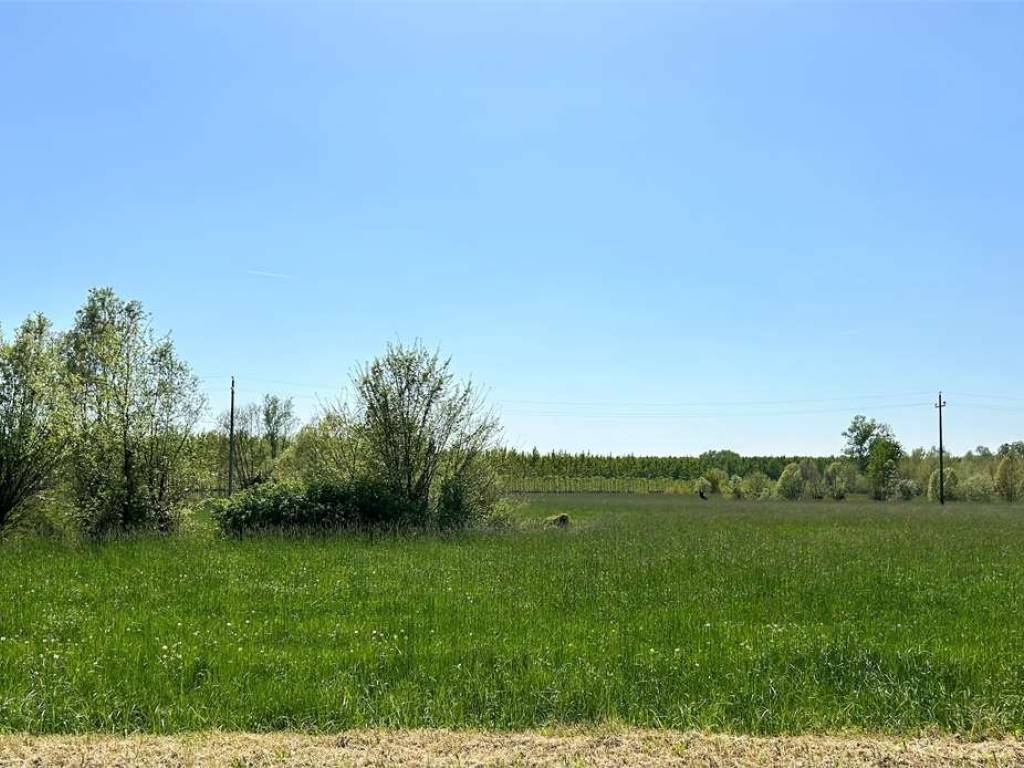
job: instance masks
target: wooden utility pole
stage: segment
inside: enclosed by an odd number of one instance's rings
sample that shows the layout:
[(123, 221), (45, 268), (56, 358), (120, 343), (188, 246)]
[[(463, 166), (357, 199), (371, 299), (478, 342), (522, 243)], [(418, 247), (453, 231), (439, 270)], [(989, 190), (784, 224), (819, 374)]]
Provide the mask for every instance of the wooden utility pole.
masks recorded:
[(938, 399), (935, 407), (937, 408), (939, 416), (939, 494), (940, 504), (944, 504), (944, 467), (943, 456), (944, 452), (943, 441), (943, 409), (947, 403), (943, 400), (941, 390), (938, 395)]
[(234, 458), (234, 435), (235, 413), (235, 380), (233, 376), (231, 378), (230, 403), (229, 430), (229, 454), (227, 488), (227, 495), (231, 497), (233, 490)]

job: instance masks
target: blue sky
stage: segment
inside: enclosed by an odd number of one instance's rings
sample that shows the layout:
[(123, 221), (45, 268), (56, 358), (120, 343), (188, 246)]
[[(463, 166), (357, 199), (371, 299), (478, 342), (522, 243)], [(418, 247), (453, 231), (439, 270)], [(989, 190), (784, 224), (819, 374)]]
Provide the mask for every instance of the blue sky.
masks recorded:
[(1020, 299), (1024, 266), (1024, 4), (788, 4), (661, 5), (0, 5), (0, 324), (9, 328), (37, 309), (65, 326), (90, 286), (105, 285), (143, 301), (205, 382), (214, 413), (226, 405), (227, 376), (236, 374), (243, 401), (266, 391), (293, 395), (304, 417), (342, 386), (355, 366), (397, 338), (441, 346), (459, 370), (485, 385), (514, 446), (679, 455), (722, 446), (753, 453), (829, 453), (840, 450), (844, 423), (858, 411), (889, 421), (908, 446), (935, 443), (934, 390), (948, 390), (947, 435), (952, 451), (1024, 437), (1024, 364)]

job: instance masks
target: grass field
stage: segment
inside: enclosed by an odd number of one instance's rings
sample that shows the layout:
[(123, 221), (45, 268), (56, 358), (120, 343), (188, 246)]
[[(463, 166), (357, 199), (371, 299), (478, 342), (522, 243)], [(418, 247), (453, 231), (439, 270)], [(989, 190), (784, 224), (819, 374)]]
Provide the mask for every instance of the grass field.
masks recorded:
[[(77, 546), (34, 540), (6, 541), (0, 550), (0, 730), (42, 732), (316, 729), (367, 727), (533, 728), (551, 724), (627, 723), (632, 725), (764, 734), (856, 730), (901, 734), (935, 730), (970, 735), (1020, 734), (1024, 724), (1024, 509), (1003, 505), (890, 505), (861, 502), (789, 504), (648, 496), (561, 495), (532, 497), (522, 507), (523, 530), (439, 538), (220, 539), (201, 530), (174, 537)], [(538, 521), (563, 510), (573, 518), (569, 530), (545, 529)]]

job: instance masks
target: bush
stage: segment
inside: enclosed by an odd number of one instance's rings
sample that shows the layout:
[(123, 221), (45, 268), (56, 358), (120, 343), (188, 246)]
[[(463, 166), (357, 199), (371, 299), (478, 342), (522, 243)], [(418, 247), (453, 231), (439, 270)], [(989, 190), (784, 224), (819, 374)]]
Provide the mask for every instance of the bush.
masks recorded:
[(992, 479), (986, 474), (976, 474), (966, 478), (959, 488), (960, 494), (962, 498), (968, 501), (991, 501), (995, 494), (995, 487)]
[(711, 493), (721, 493), (728, 482), (729, 476), (725, 471), (717, 468), (712, 468), (705, 473), (704, 477), (709, 484)]
[(1013, 501), (1019, 497), (1021, 493), (1022, 474), (1019, 465), (1019, 460), (1011, 455), (1005, 455), (997, 466), (994, 488), (995, 492), (1002, 498), (1008, 501)]
[(766, 490), (769, 490), (771, 486), (771, 481), (766, 474), (760, 471), (752, 471), (742, 482), (742, 491), (744, 497), (754, 499), (763, 497)]
[[(953, 500), (958, 498), (958, 492), (959, 478), (955, 471), (951, 468), (944, 468), (944, 488), (946, 500)], [(936, 469), (932, 474), (929, 481), (927, 498), (932, 501), (939, 501), (939, 471)]]
[(366, 481), (353, 481), (346, 483), (317, 483), (306, 485), (293, 481), (263, 484), (228, 499), (218, 499), (211, 511), (222, 532), (238, 535), (246, 531), (277, 530), (305, 531), (350, 528), (399, 527), (417, 522), (416, 511), (408, 502), (389, 492), (383, 484)]
[(789, 463), (783, 470), (776, 484), (775, 494), (780, 498), (790, 500), (795, 500), (800, 498), (804, 491), (804, 479), (801, 473), (800, 466), (796, 463)]
[(703, 477), (698, 477), (695, 481), (694, 479), (692, 486), (694, 495), (701, 495), (701, 493), (706, 494), (710, 493), (712, 487), (710, 481)]
[(919, 487), (915, 481), (905, 478), (894, 477), (887, 486), (886, 493), (888, 500), (893, 501), (909, 501), (916, 497), (920, 492)]
[(731, 496), (736, 499), (741, 499), (744, 497), (743, 480), (740, 476), (734, 475), (730, 480), (728, 491)]
[(827, 492), (833, 499), (838, 500), (844, 499), (848, 489), (855, 488), (856, 482), (856, 468), (853, 464), (843, 461), (833, 461), (826, 469), (824, 477)]

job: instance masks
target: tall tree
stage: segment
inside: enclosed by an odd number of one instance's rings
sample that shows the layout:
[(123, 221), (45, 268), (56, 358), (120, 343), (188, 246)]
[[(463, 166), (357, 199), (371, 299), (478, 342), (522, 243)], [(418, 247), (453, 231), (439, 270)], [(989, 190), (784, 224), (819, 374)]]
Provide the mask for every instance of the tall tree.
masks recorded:
[(9, 344), (0, 337), (0, 530), (17, 520), (27, 501), (50, 485), (67, 450), (69, 439), (67, 403), (60, 374), (57, 340), (47, 319), (40, 314), (25, 320)]
[(261, 413), (263, 432), (269, 445), (271, 462), (276, 460), (287, 443), (296, 425), (297, 421), (294, 414), (293, 398), (285, 398), (269, 394), (264, 396)]
[(173, 511), (189, 490), (187, 440), (205, 405), (196, 378), (175, 353), (170, 337), (156, 337), (149, 317), (138, 302), (121, 300), (111, 289), (92, 289), (66, 338), (64, 354), (77, 412), (77, 435), (71, 478), (84, 527), (96, 533), (151, 524), (164, 531), (173, 524)]
[(892, 429), (886, 424), (877, 422), (862, 415), (856, 415), (842, 435), (848, 440), (842, 454), (853, 461), (861, 472), (867, 471), (872, 445), (878, 438), (893, 439)]

